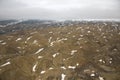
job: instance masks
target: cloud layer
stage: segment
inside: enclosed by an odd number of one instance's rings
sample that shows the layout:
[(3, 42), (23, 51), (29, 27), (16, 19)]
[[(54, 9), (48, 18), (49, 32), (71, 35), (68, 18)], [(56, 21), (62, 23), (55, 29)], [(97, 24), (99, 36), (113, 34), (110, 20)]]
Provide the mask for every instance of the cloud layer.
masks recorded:
[(119, 16), (120, 10), (120, 1), (118, 0), (0, 0), (0, 19), (89, 19), (120, 19), (120, 14)]

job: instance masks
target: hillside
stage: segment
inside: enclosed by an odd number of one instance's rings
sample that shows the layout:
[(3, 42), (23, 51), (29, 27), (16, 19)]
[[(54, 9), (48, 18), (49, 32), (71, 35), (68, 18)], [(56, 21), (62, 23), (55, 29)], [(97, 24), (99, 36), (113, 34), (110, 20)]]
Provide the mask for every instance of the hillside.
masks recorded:
[[(6, 31), (6, 33), (0, 35), (0, 80), (119, 80), (120, 78), (120, 27), (120, 23), (118, 22), (115, 23), (111, 22), (71, 22), (67, 21), (65, 22), (54, 22), (56, 23), (50, 22), (49, 26), (47, 22), (47, 24), (34, 24), (34, 27), (28, 27), (24, 29), (17, 26), (24, 24), (23, 26), (27, 26), (31, 24), (28, 23), (26, 24), (24, 23), (19, 23), (14, 25), (10, 25), (10, 27), (1, 28), (1, 31), (2, 30)], [(11, 30), (14, 30), (14, 28), (17, 30), (12, 32)], [(43, 27), (43, 26), (48, 25), (47, 27)], [(7, 33), (7, 29), (8, 31), (9, 29), (9, 33)]]

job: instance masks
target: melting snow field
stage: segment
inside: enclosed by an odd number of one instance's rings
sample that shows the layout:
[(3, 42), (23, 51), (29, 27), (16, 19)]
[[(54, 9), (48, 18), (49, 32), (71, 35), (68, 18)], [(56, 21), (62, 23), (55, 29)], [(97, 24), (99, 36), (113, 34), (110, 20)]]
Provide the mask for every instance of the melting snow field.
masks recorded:
[[(34, 24), (18, 24), (14, 25), (14, 29), (10, 26), (8, 29), (10, 31), (15, 30), (13, 31), (15, 32), (3, 33), (5, 34), (0, 34), (0, 80), (54, 80), (119, 80), (120, 78), (120, 27), (120, 23), (118, 22), (87, 22), (85, 21), (81, 22), (77, 21), (73, 22), (69, 21), (64, 21), (66, 22), (53, 22), (49, 25), (45, 23), (41, 25), (40, 23)], [(0, 30), (5, 32), (5, 31), (7, 27), (0, 27)], [(21, 26), (22, 30), (16, 30), (18, 26)], [(25, 30), (23, 30), (24, 26)]]

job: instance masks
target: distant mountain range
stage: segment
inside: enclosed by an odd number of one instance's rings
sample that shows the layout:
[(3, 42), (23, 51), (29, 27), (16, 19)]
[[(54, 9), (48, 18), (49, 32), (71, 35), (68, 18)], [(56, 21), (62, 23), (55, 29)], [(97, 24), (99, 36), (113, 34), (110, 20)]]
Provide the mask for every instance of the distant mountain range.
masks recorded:
[(30, 29), (39, 28), (43, 27), (41, 28), (52, 27), (61, 27), (68, 26), (72, 26), (76, 25), (74, 26), (81, 24), (95, 24), (97, 23), (99, 25), (105, 25), (109, 24), (116, 25), (120, 24), (120, 20), (112, 19), (114, 20), (110, 19), (112, 20), (108, 19), (82, 19), (84, 20), (79, 19), (67, 20), (36, 20), (32, 19), (30, 20), (6, 20), (0, 21), (0, 34), (6, 34), (4, 33), (14, 32), (16, 31)]

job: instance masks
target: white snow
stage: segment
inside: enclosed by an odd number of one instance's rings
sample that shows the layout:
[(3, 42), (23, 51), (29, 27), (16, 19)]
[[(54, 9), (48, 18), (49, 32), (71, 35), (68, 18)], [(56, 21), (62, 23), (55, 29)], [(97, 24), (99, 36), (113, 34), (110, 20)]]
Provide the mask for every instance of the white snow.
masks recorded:
[(79, 66), (79, 63), (75, 64), (78, 66)]
[(111, 64), (113, 59), (111, 57), (109, 60), (110, 65)]
[(61, 74), (61, 78), (62, 76), (61, 80), (64, 80), (66, 75), (65, 74)]
[(0, 43), (4, 41), (2, 40), (0, 40)]
[(49, 70), (52, 70), (54, 68), (50, 67)]
[(104, 60), (100, 59), (99, 62), (102, 62)]
[(18, 41), (22, 40), (22, 38), (17, 38), (16, 41)]
[(65, 70), (67, 68), (63, 66), (60, 68)]
[(109, 61), (110, 65), (112, 62), (113, 61)]
[(27, 41), (31, 39), (33, 37), (31, 36), (27, 38)]
[(89, 75), (92, 77), (94, 77), (96, 75), (93, 73)]
[(1, 65), (0, 67), (3, 67), (12, 63), (8, 62), (6, 63)]
[(40, 48), (37, 52), (34, 53), (37, 54), (44, 50), (44, 48)]
[(21, 47), (16, 47), (19, 49), (21, 49)]
[(33, 70), (34, 73), (36, 71), (36, 67), (38, 63), (37, 61), (35, 65), (34, 65), (32, 70)]
[(87, 33), (91, 33), (91, 31), (87, 31)]
[(8, 44), (6, 42), (2, 42), (4, 43), (0, 43), (3, 45)]
[(77, 52), (77, 50), (72, 50), (71, 53), (71, 55), (74, 55), (75, 52)]
[(73, 69), (77, 68), (74, 66), (68, 66), (68, 68)]
[(38, 56), (38, 60), (39, 59), (43, 58), (43, 56)]
[(68, 40), (66, 39), (68, 38), (61, 38), (63, 39), (56, 38), (58, 39), (50, 43), (50, 46), (53, 46), (55, 44), (53, 43), (58, 43), (64, 41)]
[(49, 44), (51, 42), (52, 38), (51, 36), (48, 40)]
[(55, 42), (56, 41), (54, 41), (50, 43), (50, 46), (53, 46)]
[(43, 74), (47, 71), (42, 71), (39, 73)]
[(80, 37), (83, 37), (83, 35), (80, 35)]
[(37, 44), (37, 42), (39, 41), (35, 40), (34, 39), (33, 44)]
[(58, 53), (54, 54), (53, 55), (54, 58), (58, 55), (60, 54)]
[(100, 76), (99, 75), (99, 80), (104, 80), (104, 78)]
[(99, 62), (104, 63), (105, 63), (105, 61), (101, 59), (100, 58)]

